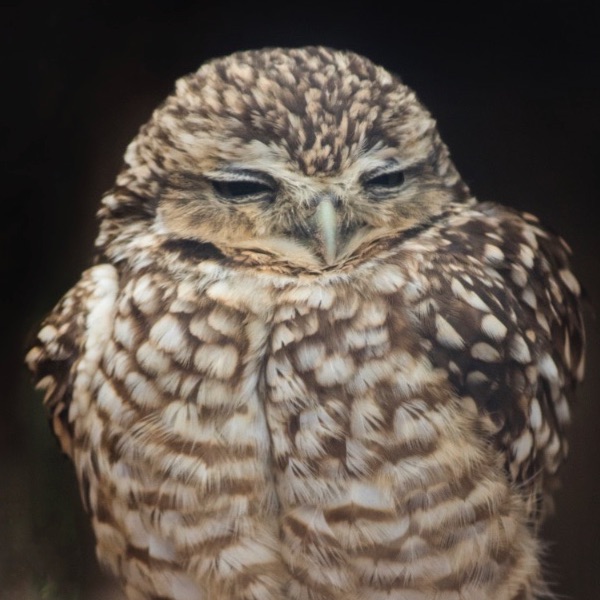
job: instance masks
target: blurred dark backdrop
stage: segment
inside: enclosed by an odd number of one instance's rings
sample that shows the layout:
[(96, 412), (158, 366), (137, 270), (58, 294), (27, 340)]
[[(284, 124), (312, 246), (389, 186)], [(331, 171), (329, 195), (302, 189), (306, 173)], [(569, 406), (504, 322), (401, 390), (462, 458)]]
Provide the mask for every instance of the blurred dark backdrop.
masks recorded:
[[(480, 9), (455, 2), (383, 5), (371, 2), (335, 7), (325, 2), (284, 2), (275, 6), (215, 0), (211, 2), (113, 3), (20, 2), (3, 8), (0, 17), (2, 52), (2, 196), (0, 226), (1, 311), (0, 494), (0, 599), (117, 599), (105, 586), (94, 563), (91, 536), (80, 508), (72, 468), (60, 455), (45, 423), (39, 396), (33, 393), (21, 364), (26, 337), (90, 261), (96, 225), (94, 216), (101, 194), (111, 186), (126, 145), (157, 104), (171, 91), (175, 78), (196, 69), (205, 59), (245, 48), (323, 44), (360, 52), (402, 76), (433, 112), (458, 167), (476, 195), (536, 213), (573, 246), (575, 271), (586, 286), (591, 304), (598, 307), (599, 291), (600, 109), (599, 7), (597, 3), (540, 1), (479, 3)], [(589, 318), (589, 374), (575, 411), (571, 456), (563, 472), (563, 487), (557, 495), (557, 515), (546, 527), (548, 568), (561, 594), (574, 600), (600, 599), (600, 468), (599, 339), (597, 323)]]

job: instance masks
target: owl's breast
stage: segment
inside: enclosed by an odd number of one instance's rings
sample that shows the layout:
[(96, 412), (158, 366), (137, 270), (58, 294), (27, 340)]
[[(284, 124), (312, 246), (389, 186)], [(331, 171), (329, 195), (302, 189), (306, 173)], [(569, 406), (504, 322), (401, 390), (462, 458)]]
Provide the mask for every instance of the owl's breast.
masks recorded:
[[(314, 589), (326, 590), (326, 598), (426, 597), (422, 591), (472, 594), (474, 598), (513, 598), (510, 588), (501, 588), (507, 579), (520, 586), (521, 568), (532, 559), (533, 548), (522, 508), (513, 496), (500, 462), (482, 437), (478, 411), (472, 399), (458, 397), (446, 371), (431, 364), (432, 343), (425, 327), (431, 309), (428, 294), (432, 284), (421, 275), (420, 255), (416, 252), (401, 254), (344, 278), (299, 281), (278, 291), (266, 356), (264, 408), (272, 444), (273, 467), (280, 508), (282, 556), (291, 576), (290, 598), (304, 598)], [(471, 574), (478, 569), (488, 572), (490, 577), (471, 582)]]
[[(457, 400), (444, 372), (431, 366), (412, 302), (420, 284), (401, 263), (389, 261), (370, 273), (366, 270), (338, 277), (252, 277), (249, 271), (207, 271), (202, 278), (185, 278), (176, 285), (165, 275), (145, 273), (130, 279), (117, 298), (113, 327), (91, 386), (95, 401), (76, 427), (76, 456), (82, 488), (92, 511), (100, 558), (134, 586), (152, 578), (155, 592), (176, 597), (223, 598), (252, 578), (260, 599), (296, 600), (319, 589), (328, 598), (366, 599), (385, 590), (439, 589), (462, 577), (483, 560), (492, 564), (512, 548), (522, 528), (499, 464), (485, 452), (478, 435), (476, 410)], [(172, 574), (160, 584), (153, 574), (164, 571)]]
[(113, 324), (90, 389), (95, 401), (76, 422), (75, 454), (82, 490), (93, 517), (98, 556), (134, 588), (145, 589), (146, 581), (162, 581), (155, 574), (165, 572), (165, 581), (151, 591), (163, 597), (224, 598), (248, 565), (254, 565), (260, 574), (255, 583), (262, 599), (276, 598), (282, 569), (278, 555), (277, 500), (271, 464), (271, 442), (260, 389), (268, 337), (268, 297), (234, 278), (212, 274), (174, 284), (167, 274), (152, 272), (129, 278), (115, 304)]

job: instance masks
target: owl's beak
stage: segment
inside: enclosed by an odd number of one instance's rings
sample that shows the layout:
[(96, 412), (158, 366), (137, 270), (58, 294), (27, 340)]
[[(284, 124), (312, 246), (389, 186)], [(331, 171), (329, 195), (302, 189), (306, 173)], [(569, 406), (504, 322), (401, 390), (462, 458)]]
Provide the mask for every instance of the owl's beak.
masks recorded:
[(337, 255), (338, 237), (338, 220), (333, 196), (327, 195), (319, 199), (314, 217), (314, 222), (316, 227), (317, 235), (321, 247), (322, 255), (327, 265), (331, 265), (334, 261)]

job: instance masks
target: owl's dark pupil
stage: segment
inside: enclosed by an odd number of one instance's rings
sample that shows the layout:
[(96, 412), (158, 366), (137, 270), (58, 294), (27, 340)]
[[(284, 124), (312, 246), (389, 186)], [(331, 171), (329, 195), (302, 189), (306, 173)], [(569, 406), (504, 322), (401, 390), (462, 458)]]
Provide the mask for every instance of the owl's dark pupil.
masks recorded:
[(396, 187), (400, 186), (404, 181), (404, 175), (402, 171), (395, 171), (387, 173), (381, 174), (367, 180), (366, 183), (369, 186), (373, 186), (389, 188)]
[(211, 182), (213, 187), (218, 194), (225, 198), (242, 198), (247, 196), (251, 196), (271, 191), (271, 188), (267, 185), (263, 183), (254, 181), (240, 180), (223, 181), (213, 180)]

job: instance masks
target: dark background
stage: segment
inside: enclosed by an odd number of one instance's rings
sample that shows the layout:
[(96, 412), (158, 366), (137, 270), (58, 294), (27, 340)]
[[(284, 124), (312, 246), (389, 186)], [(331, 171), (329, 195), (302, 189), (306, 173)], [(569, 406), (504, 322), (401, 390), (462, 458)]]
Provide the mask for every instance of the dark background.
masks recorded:
[[(117, 599), (104, 585), (94, 562), (90, 531), (79, 507), (74, 474), (49, 434), (38, 395), (32, 392), (22, 363), (25, 341), (39, 321), (89, 264), (96, 230), (95, 213), (102, 193), (112, 185), (126, 145), (154, 108), (172, 89), (175, 78), (194, 70), (208, 58), (248, 48), (321, 44), (358, 51), (402, 76), (434, 114), (460, 171), (478, 197), (533, 212), (565, 237), (574, 249), (573, 265), (596, 308), (600, 298), (598, 204), (600, 187), (600, 109), (599, 10), (595, 3), (538, 1), (501, 3), (482, 2), (470, 8), (457, 2), (383, 5), (364, 1), (355, 7), (281, 0), (277, 8), (255, 3), (212, 2), (144, 4), (79, 3), (74, 7), (55, 2), (21, 3), (1, 9), (2, 47), (2, 162), (0, 230), (1, 308), (0, 491), (0, 599)], [(563, 471), (563, 486), (556, 497), (557, 515), (545, 528), (548, 570), (561, 595), (576, 600), (600, 599), (600, 408), (596, 397), (599, 384), (599, 336), (597, 322), (589, 317), (589, 369), (574, 415), (571, 456)]]

